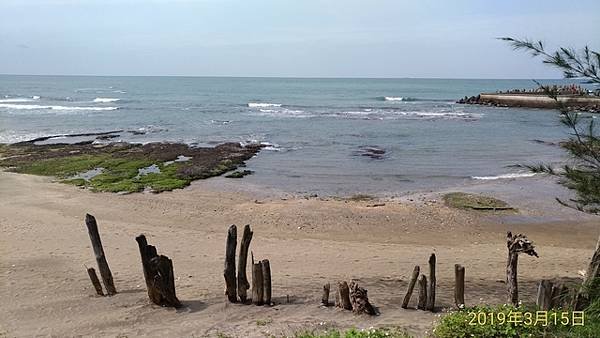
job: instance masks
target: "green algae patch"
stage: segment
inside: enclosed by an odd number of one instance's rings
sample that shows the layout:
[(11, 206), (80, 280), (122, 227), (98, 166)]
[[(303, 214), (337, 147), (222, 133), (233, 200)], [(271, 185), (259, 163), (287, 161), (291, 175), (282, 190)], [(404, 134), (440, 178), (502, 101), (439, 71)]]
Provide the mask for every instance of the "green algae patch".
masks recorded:
[(244, 170), (240, 171), (235, 171), (225, 176), (227, 178), (242, 178), (253, 173), (253, 171), (249, 170)]
[[(237, 143), (225, 143), (212, 148), (194, 147), (177, 143), (163, 143), (135, 144), (120, 142), (104, 144), (96, 144), (92, 142), (84, 142), (72, 144), (36, 144), (35, 140), (13, 144), (0, 144), (0, 167), (12, 172), (55, 177), (59, 178), (60, 182), (100, 192), (140, 192), (146, 190), (158, 193), (186, 187), (194, 180), (218, 176), (238, 168), (259, 151), (259, 146), (242, 146)], [(185, 156), (189, 160), (176, 162), (181, 156)]]
[(495, 198), (481, 195), (459, 192), (453, 192), (444, 195), (443, 198), (447, 206), (461, 209), (484, 210), (516, 210), (504, 201)]

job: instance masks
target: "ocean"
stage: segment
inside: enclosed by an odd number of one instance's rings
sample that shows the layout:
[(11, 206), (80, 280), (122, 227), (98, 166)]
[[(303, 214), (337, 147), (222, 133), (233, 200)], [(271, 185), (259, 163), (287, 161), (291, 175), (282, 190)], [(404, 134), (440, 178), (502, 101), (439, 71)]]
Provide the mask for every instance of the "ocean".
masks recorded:
[[(256, 172), (242, 180), (267, 188), (303, 194), (347, 195), (357, 193), (392, 195), (413, 191), (443, 188), (492, 180), (526, 179), (533, 174), (514, 166), (520, 164), (561, 163), (566, 160), (564, 152), (555, 144), (568, 136), (568, 131), (560, 124), (556, 110), (506, 108), (455, 104), (456, 99), (481, 93), (518, 88), (535, 88), (531, 80), (374, 79), (317, 79), (283, 78), (33, 76), (0, 75), (0, 143), (11, 143), (49, 135), (120, 130), (133, 130), (139, 133), (122, 133), (120, 139), (131, 142), (167, 141), (209, 146), (224, 142), (261, 143), (266, 146), (258, 156), (249, 161), (248, 168)], [(545, 83), (567, 83), (564, 79)]]

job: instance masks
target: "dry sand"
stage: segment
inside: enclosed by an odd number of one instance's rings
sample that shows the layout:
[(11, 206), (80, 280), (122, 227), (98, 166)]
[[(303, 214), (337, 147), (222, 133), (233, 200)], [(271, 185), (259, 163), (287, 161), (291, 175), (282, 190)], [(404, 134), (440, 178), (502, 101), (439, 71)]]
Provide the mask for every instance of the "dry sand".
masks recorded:
[[(14, 337), (49, 336), (62, 337), (81, 336), (120, 337), (129, 336), (182, 337), (227, 335), (241, 337), (254, 337), (290, 335), (300, 330), (339, 327), (401, 326), (417, 336), (425, 336), (439, 316), (435, 314), (400, 307), (410, 273), (416, 263), (426, 270), (428, 255), (435, 251), (438, 262), (438, 307), (452, 307), (453, 267), (456, 262), (466, 266), (466, 301), (468, 305), (483, 303), (505, 303), (505, 230), (526, 233), (536, 244), (540, 258), (524, 257), (520, 260), (520, 290), (523, 301), (533, 301), (537, 281), (542, 278), (573, 278), (585, 267), (595, 245), (599, 230), (597, 218), (580, 216), (552, 202), (552, 196), (541, 196), (551, 214), (565, 217), (541, 218), (546, 211), (537, 204), (523, 200), (514, 202), (521, 210), (519, 214), (479, 213), (450, 209), (440, 204), (438, 195), (430, 194), (376, 202), (385, 206), (370, 207), (374, 201), (354, 202), (333, 199), (269, 196), (218, 188), (222, 179), (195, 183), (189, 188), (168, 193), (122, 195), (91, 192), (52, 182), (47, 178), (0, 172), (0, 336)], [(269, 258), (272, 263), (274, 307), (227, 304), (224, 294), (223, 264), (226, 229), (231, 224), (252, 224), (254, 235), (251, 248), (257, 258)], [(133, 238), (143, 232), (159, 251), (173, 259), (178, 297), (185, 304), (181, 310), (168, 309), (148, 304), (137, 245)], [(356, 316), (349, 312), (319, 306), (322, 284), (342, 280), (355, 279), (369, 291), (370, 300), (382, 313), (376, 317)], [(112, 297), (96, 297), (84, 266), (96, 266), (84, 221), (85, 212), (97, 217), (105, 250), (119, 293)]]

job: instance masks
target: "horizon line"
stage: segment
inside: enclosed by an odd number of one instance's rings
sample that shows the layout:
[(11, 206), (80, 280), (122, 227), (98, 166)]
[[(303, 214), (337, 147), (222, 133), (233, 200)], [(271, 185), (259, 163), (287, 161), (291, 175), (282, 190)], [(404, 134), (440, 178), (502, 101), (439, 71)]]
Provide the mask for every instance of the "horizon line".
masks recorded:
[(564, 80), (565, 78), (538, 77), (534, 78), (530, 77), (514, 78), (494, 78), (458, 77), (454, 78), (450, 77), (381, 77), (359, 76), (244, 76), (222, 75), (106, 75), (74, 74), (20, 74), (0, 73), (0, 76), (28, 76), (51, 77), (169, 77), (192, 78), (250, 78), (273, 79), (379, 79), (384, 80), (407, 79), (419, 79), (442, 80)]

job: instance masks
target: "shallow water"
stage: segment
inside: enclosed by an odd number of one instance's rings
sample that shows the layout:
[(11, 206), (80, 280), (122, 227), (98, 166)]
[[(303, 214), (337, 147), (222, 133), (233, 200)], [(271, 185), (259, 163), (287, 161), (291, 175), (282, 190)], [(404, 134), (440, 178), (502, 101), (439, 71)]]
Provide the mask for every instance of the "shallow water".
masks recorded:
[(362, 79), (218, 78), (156, 77), (86, 77), (4, 76), (0, 77), (0, 142), (16, 142), (47, 135), (104, 131), (124, 129), (138, 133), (122, 133), (118, 139), (135, 142), (176, 141), (202, 145), (212, 145), (226, 141), (266, 143), (267, 147), (248, 164), (256, 173), (243, 179), (249, 182), (272, 188), (301, 193), (347, 194), (356, 192), (377, 193), (392, 193), (451, 186), (479, 180), (509, 179), (527, 174), (511, 166), (520, 163), (556, 162), (564, 160), (563, 153), (557, 146), (543, 143), (559, 141), (567, 136), (567, 131), (559, 124), (556, 111), (460, 105), (453, 103), (456, 99), (486, 91), (535, 87), (530, 80)]

